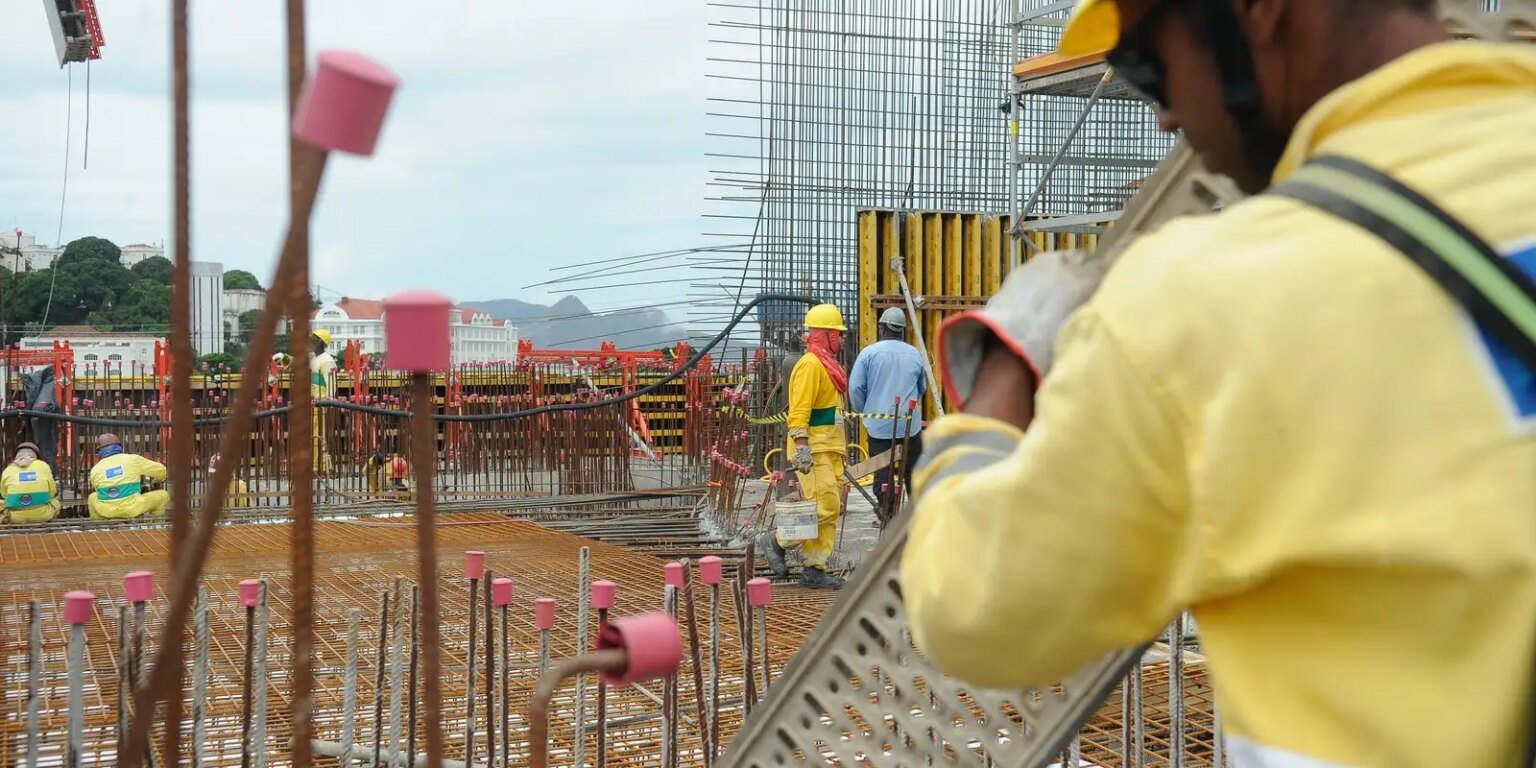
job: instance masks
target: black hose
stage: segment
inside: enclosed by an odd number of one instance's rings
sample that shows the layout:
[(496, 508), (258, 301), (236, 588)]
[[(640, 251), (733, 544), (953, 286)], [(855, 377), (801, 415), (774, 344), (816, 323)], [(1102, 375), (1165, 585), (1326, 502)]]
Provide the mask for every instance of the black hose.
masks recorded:
[[(585, 402), (547, 405), (514, 412), (475, 414), (433, 414), (432, 419), (436, 422), (466, 423), (499, 421), (531, 417), (548, 413), (590, 410), (607, 407), (643, 397), (678, 379), (698, 365), (711, 350), (726, 339), (732, 331), (758, 305), (768, 301), (794, 302), (814, 306), (818, 301), (807, 297), (788, 294), (762, 294), (742, 307), (724, 329), (699, 350), (683, 365), (659, 380), (621, 396)], [(10, 408), (0, 410), (0, 420), (19, 417), (32, 418), (103, 427), (164, 428), (172, 426), (171, 421), (116, 419), (79, 416), (61, 413)], [(317, 400), (314, 405), (318, 408), (331, 408), (396, 418), (410, 417), (411, 412), (333, 400)], [(253, 413), (253, 420), (288, 414), (291, 405)], [(229, 417), (206, 417), (193, 420), (195, 426), (211, 426), (225, 423)]]

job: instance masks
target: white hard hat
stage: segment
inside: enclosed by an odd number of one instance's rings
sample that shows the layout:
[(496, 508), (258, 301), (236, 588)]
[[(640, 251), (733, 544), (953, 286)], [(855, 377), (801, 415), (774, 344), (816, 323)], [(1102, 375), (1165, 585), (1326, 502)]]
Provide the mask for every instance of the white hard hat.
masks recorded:
[(898, 307), (890, 307), (880, 315), (879, 324), (901, 329), (907, 328), (907, 317), (905, 311)]

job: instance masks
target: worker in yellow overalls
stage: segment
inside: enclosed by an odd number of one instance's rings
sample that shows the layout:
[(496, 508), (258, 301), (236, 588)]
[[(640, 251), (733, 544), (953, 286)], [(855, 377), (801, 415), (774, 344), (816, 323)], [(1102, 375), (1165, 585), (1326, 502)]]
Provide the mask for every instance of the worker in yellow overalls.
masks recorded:
[(759, 544), (776, 578), (787, 578), (786, 547), (799, 545), (804, 565), (801, 582), (804, 587), (838, 589), (844, 581), (825, 572), (835, 545), (835, 534), (841, 512), (846, 442), (843, 421), (843, 401), (848, 385), (847, 375), (838, 357), (846, 328), (838, 308), (830, 303), (814, 306), (806, 313), (806, 351), (795, 365), (790, 378), (787, 425), (789, 429), (787, 446), (801, 487), (803, 499), (817, 501), (817, 537), (803, 542), (779, 541), (776, 529), (766, 532)]
[(56, 482), (50, 466), (38, 458), (39, 450), (35, 443), (25, 442), (18, 445), (11, 463), (0, 474), (0, 496), (3, 500), (4, 506), (0, 522), (19, 523), (39, 523), (51, 521), (58, 515), (61, 507)]
[(364, 470), (369, 491), (382, 497), (403, 500), (409, 498), (409, 488), (407, 480), (409, 473), (408, 462), (397, 454), (385, 452), (382, 448), (377, 448), (366, 464)]
[(163, 482), (168, 475), (164, 465), (138, 455), (126, 453), (120, 439), (115, 434), (105, 433), (98, 438), (97, 451), (99, 459), (90, 471), (91, 495), (88, 501), (91, 518), (126, 519), (136, 518), (146, 514), (163, 515), (170, 494), (164, 490), (145, 491), (142, 486), (145, 478)]
[[(336, 381), (337, 363), (328, 350), (333, 340), (330, 332), (324, 329), (316, 329), (311, 333), (310, 340), (311, 367), (310, 371), (311, 383), (310, 392), (314, 403), (324, 399), (334, 399), (336, 391)], [(331, 465), (325, 441), (325, 409), (314, 406), (312, 423), (313, 435), (314, 467), (316, 474), (323, 475), (329, 472)]]

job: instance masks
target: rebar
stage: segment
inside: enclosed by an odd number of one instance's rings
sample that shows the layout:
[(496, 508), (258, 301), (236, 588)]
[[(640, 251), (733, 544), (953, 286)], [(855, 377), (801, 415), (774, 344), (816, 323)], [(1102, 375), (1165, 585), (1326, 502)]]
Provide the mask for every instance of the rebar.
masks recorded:
[(206, 752), (208, 735), (206, 703), (209, 689), (211, 639), (210, 634), (209, 610), (206, 586), (199, 585), (194, 610), (194, 661), (192, 715), (193, 741), (193, 768), (205, 768), (208, 763)]
[[(443, 750), (440, 720), (441, 684), (437, 557), (435, 530), (435, 515), (433, 493), (416, 493), (416, 519), (418, 564), (418, 581), (421, 591), (421, 643), (424, 648), (424, 665), (425, 688), (423, 702), (426, 751), (429, 767), (441, 765)], [(413, 417), (411, 424), (417, 488), (432, 489), (436, 457), (432, 425), (430, 416), (431, 380), (427, 374), (417, 373), (412, 375)]]
[(262, 578), (259, 583), (255, 625), (254, 700), (255, 715), (252, 727), (252, 741), (255, 752), (254, 761), (255, 768), (265, 768), (267, 761), (268, 677), (269, 640), (268, 633), (270, 621), (268, 580)]
[[(589, 597), (591, 589), (590, 566), (590, 548), (582, 547), (578, 552), (578, 566), (577, 595), (581, 596), (577, 603), (577, 626), (578, 648), (584, 650), (589, 646)], [(585, 755), (587, 679), (585, 674), (578, 672), (575, 682), (576, 691), (574, 740), (573, 749), (573, 767), (578, 768), (585, 768)]]
[(378, 766), (382, 754), (385, 657), (388, 641), (390, 592), (381, 592), (379, 600), (378, 629), (378, 641), (376, 645), (373, 720), (373, 752), (371, 766)]
[[(486, 765), (490, 768), (496, 766), (496, 720), (494, 684), (496, 676), (495, 634), (493, 620), (493, 572), (487, 567), (483, 577), (483, 593), (485, 637), (485, 707), (486, 729)], [(468, 694), (472, 698), (475, 693), (471, 689)]]
[(361, 611), (354, 609), (348, 613), (348, 625), (346, 639), (346, 655), (343, 676), (343, 694), (341, 732), (341, 763), (343, 767), (349, 765), (355, 740), (358, 659)]
[(394, 581), (394, 588), (392, 594), (392, 602), (395, 607), (391, 640), (390, 669), (390, 704), (388, 741), (393, 753), (403, 753), (407, 747), (401, 742), (401, 713), (403, 692), (403, 658), (405, 622), (403, 579), (397, 576)]
[(65, 764), (67, 768), (76, 768), (82, 765), (82, 757), (84, 753), (84, 714), (85, 638), (83, 625), (71, 624), (68, 651), (68, 719), (67, 750)]
[(41, 608), (39, 601), (33, 600), (28, 602), (28, 612), (27, 629), (28, 637), (27, 670), (26, 727), (25, 760), (26, 768), (36, 768), (38, 762), (39, 740), (40, 736), (39, 717), (42, 700), (43, 654)]

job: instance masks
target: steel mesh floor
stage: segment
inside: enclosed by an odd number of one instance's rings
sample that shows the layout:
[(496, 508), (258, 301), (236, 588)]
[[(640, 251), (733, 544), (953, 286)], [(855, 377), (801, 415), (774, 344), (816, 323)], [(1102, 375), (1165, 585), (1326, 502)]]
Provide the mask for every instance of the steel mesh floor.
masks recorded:
[[(4, 701), (0, 727), (0, 765), (19, 764), (22, 760), (28, 642), (27, 603), (40, 601), (44, 626), (44, 680), (42, 690), (43, 765), (62, 762), (65, 737), (67, 627), (61, 622), (62, 594), (71, 589), (87, 589), (97, 593), (97, 616), (87, 627), (86, 760), (89, 765), (115, 763), (118, 681), (118, 606), (122, 604), (122, 575), (141, 568), (155, 572), (158, 595), (148, 610), (150, 644), (157, 635), (168, 582), (166, 532), (150, 530), (109, 530), (0, 537), (0, 561), (7, 565), (7, 580), (0, 587), (0, 653), (3, 657)], [(575, 652), (578, 550), (591, 546), (591, 577), (618, 583), (617, 616), (657, 609), (662, 605), (662, 560), (491, 514), (470, 513), (445, 521), (440, 530), (445, 740), (450, 758), (463, 756), (468, 594), (459, 553), (466, 549), (484, 550), (490, 571), (514, 579), (516, 596), (510, 611), (512, 752), (526, 754), (524, 713), (537, 677), (539, 638), (533, 623), (532, 599), (554, 596), (561, 606), (551, 641), (555, 658)], [(414, 534), (410, 517), (385, 521), (317, 522), (315, 682), (315, 735), (321, 740), (340, 741), (349, 612), (361, 610), (355, 736), (357, 744), (373, 745), (375, 696), (383, 694), (385, 749), (389, 749), (389, 672), (382, 692), (376, 686), (380, 595), (415, 573)], [(239, 525), (220, 530), (204, 581), (208, 594), (211, 660), (205, 765), (239, 765), (246, 616), (236, 597), (240, 579), (268, 578), (271, 609), (268, 718), (264, 748), (272, 765), (283, 764), (290, 732), (287, 670), (291, 651), (287, 525)], [(609, 765), (660, 765), (659, 683), (609, 692)], [(831, 595), (780, 586), (768, 614), (770, 660), (776, 669), (785, 664), (831, 600)], [(742, 691), (740, 642), (729, 590), (722, 590), (720, 726), (727, 737), (740, 725)], [(574, 685), (566, 685), (553, 706), (551, 764), (570, 764), (574, 734)], [(692, 669), (687, 660), (679, 681), (683, 715), (679, 730), (684, 764), (701, 764), (700, 740), (694, 728)], [(485, 754), (483, 668), (477, 688), (476, 762)], [(708, 656), (708, 589), (695, 584), (701, 636)], [(591, 759), (596, 737), (588, 728), (586, 754)], [(594, 704), (587, 704), (587, 720), (593, 722)]]

